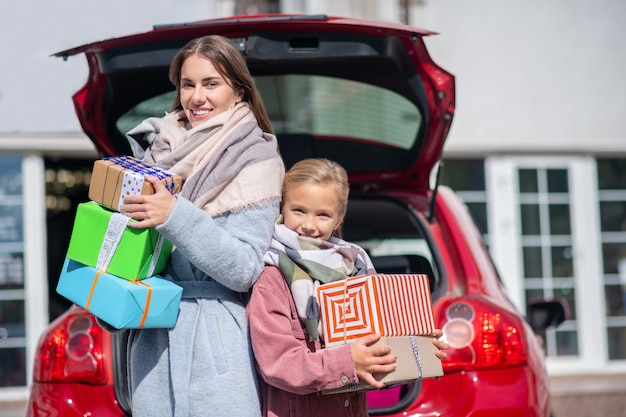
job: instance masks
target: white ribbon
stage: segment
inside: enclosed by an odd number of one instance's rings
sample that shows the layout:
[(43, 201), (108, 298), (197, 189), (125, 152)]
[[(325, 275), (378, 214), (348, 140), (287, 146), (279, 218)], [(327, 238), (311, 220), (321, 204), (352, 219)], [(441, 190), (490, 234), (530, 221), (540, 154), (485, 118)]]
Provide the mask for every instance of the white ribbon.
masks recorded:
[[(96, 268), (98, 270), (106, 271), (118, 246), (127, 225), (130, 220), (129, 217), (118, 212), (112, 214), (108, 224), (107, 228), (98, 257)], [(153, 254), (147, 275), (147, 277), (153, 276), (163, 246), (164, 240), (163, 235), (159, 234), (153, 251)]]
[(156, 242), (151, 262), (148, 273), (148, 277), (149, 277), (153, 276), (155, 268), (156, 268), (158, 259), (159, 259), (163, 244), (164, 240), (163, 235), (159, 234), (159, 235)]
[(107, 228), (100, 251), (98, 257), (96, 268), (98, 270), (106, 271), (122, 237), (124, 231), (130, 218), (120, 213), (113, 213), (109, 221)]

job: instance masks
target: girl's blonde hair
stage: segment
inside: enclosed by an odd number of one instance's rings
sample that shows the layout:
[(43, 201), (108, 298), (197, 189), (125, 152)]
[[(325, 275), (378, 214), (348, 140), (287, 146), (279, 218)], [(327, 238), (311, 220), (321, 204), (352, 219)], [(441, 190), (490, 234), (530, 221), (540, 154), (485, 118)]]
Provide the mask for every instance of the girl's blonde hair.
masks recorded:
[(181, 75), (182, 65), (188, 57), (197, 55), (210, 61), (233, 89), (238, 92), (243, 92), (242, 101), (247, 102), (255, 116), (262, 130), (268, 133), (274, 133), (265, 108), (242, 53), (238, 49), (230, 39), (217, 35), (209, 35), (192, 40), (179, 50), (173, 59), (169, 71), (169, 79), (176, 88), (177, 93), (171, 108), (172, 111), (182, 110), (182, 105), (180, 101)]
[[(347, 172), (341, 165), (336, 162), (323, 158), (308, 158), (295, 163), (286, 173), (283, 182), (282, 191), (283, 199), (290, 188), (297, 187), (304, 184), (325, 185), (329, 185), (335, 190), (339, 203), (339, 215), (344, 217), (347, 210), (348, 199), (349, 195), (349, 185)], [(341, 226), (333, 234), (338, 237), (341, 237)]]

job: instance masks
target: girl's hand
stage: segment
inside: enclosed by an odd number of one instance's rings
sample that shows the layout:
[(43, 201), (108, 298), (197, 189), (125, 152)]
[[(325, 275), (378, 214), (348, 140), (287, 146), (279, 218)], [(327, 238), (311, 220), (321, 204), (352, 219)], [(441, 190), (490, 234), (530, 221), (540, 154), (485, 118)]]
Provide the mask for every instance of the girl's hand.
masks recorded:
[(127, 227), (134, 228), (146, 228), (158, 226), (165, 222), (170, 211), (176, 203), (176, 198), (170, 194), (163, 183), (156, 177), (148, 175), (144, 178), (154, 186), (155, 193), (151, 195), (134, 195), (125, 197), (122, 212), (128, 216), (139, 221), (137, 222), (129, 222)]
[(443, 336), (443, 331), (440, 329), (436, 329), (434, 334), (433, 343), (438, 349), (435, 353), (436, 355), (439, 359), (443, 359), (447, 358), (447, 353), (443, 351), (449, 347), (448, 343), (444, 340), (441, 339), (442, 334)]
[(386, 373), (394, 371), (396, 368), (397, 355), (391, 353), (391, 348), (388, 346), (370, 346), (379, 340), (381, 336), (377, 334), (370, 334), (354, 341), (351, 345), (351, 350), (358, 378), (363, 381), (377, 388), (383, 388), (385, 384), (376, 380), (373, 375), (375, 373)]

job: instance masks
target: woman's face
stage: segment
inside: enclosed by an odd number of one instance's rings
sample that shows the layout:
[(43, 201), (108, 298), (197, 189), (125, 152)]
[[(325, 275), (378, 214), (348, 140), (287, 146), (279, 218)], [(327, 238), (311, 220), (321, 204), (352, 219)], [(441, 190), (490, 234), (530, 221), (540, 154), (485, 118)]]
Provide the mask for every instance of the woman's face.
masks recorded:
[(189, 122), (194, 127), (227, 110), (233, 105), (241, 100), (241, 93), (234, 90), (227, 79), (223, 77), (209, 60), (198, 55), (192, 55), (185, 60), (181, 68), (180, 97), (181, 104)]

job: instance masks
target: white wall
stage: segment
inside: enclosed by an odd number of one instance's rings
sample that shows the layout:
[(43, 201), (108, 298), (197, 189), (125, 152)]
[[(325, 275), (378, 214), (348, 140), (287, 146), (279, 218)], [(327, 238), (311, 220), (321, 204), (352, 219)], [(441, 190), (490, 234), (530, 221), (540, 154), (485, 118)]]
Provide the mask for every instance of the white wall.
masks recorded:
[[(457, 76), (457, 109), (446, 153), (469, 152), (604, 151), (626, 151), (626, 61), (626, 3), (622, 0), (532, 0), (504, 2), (500, 0), (413, 0), (410, 14), (412, 25), (440, 32), (426, 40), (434, 60)], [(234, 9), (234, 0), (111, 0), (106, 2), (90, 0), (23, 0), (4, 4), (0, 19), (0, 136), (77, 133), (81, 132), (69, 97), (86, 81), (86, 63), (81, 55), (66, 61), (50, 57), (52, 53), (88, 42), (150, 30), (153, 24), (184, 22), (224, 16)], [(284, 11), (319, 13), (399, 21), (400, 17), (400, 0), (283, 0)]]
[[(51, 135), (80, 133), (81, 129), (74, 113), (71, 97), (85, 82), (87, 74), (87, 65), (83, 56), (70, 57), (68, 61), (52, 57), (53, 53), (80, 45), (113, 37), (123, 36), (150, 30), (152, 25), (187, 22), (231, 15), (235, 8), (235, 0), (111, 0), (105, 1), (83, 0), (22, 0), (5, 2), (0, 18), (0, 149), (5, 148), (2, 144), (3, 136), (9, 143), (17, 136)], [(389, 6), (386, 0), (381, 2), (374, 0), (340, 0), (327, 3), (332, 13), (389, 20), (395, 20), (395, 4)], [(325, 1), (285, 0), (285, 9), (297, 13), (326, 13)]]
[(22, 0), (3, 2), (0, 17), (0, 135), (66, 132), (80, 131), (70, 96), (84, 84), (87, 74), (87, 66), (84, 56), (78, 56), (65, 62), (61, 59), (50, 57), (53, 53), (86, 43), (150, 30), (153, 24), (177, 23), (216, 17), (218, 0), (131, 0), (109, 0), (105, 1), (83, 0)]
[(626, 3), (622, 0), (536, 0), (514, 1), (486, 0), (423, 0), (411, 9), (411, 25), (424, 27), (441, 33), (426, 40), (434, 59), (457, 76), (457, 111), (446, 149), (450, 153), (461, 151), (485, 152), (582, 151), (626, 151), (626, 24)]

